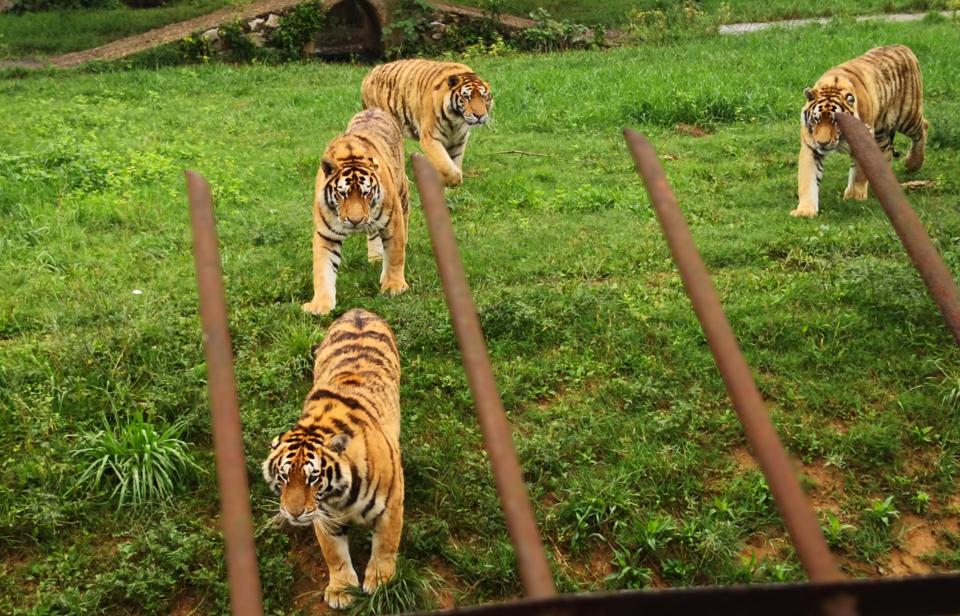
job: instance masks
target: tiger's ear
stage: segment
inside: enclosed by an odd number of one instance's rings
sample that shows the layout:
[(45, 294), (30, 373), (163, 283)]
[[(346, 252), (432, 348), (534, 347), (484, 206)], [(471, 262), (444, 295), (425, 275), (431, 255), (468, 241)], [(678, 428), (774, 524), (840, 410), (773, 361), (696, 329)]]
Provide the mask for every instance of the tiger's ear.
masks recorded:
[(809, 88), (805, 88), (803, 92), (805, 97), (809, 101), (813, 101), (816, 97), (816, 92), (814, 89), (807, 87)]
[(853, 105), (855, 104), (856, 100), (855, 95), (852, 93), (847, 93), (845, 97), (848, 104)]
[(271, 450), (276, 449), (279, 445), (283, 434), (276, 436), (271, 442), (270, 445)]
[(378, 159), (375, 157), (371, 157), (370, 162), (371, 160), (371, 165), (374, 171), (379, 171), (380, 168)]
[(311, 346), (311, 360), (315, 360), (317, 352), (321, 345), (321, 343), (318, 343)]
[(334, 167), (333, 163), (328, 159), (324, 158), (321, 163), (321, 168), (325, 176), (328, 176), (332, 174)]
[(460, 77), (456, 75), (452, 75), (448, 77), (447, 82), (448, 87), (452, 88), (456, 86), (459, 82), (460, 81)]
[(341, 433), (332, 438), (327, 445), (327, 448), (337, 453), (342, 453), (346, 448), (351, 438), (346, 434)]

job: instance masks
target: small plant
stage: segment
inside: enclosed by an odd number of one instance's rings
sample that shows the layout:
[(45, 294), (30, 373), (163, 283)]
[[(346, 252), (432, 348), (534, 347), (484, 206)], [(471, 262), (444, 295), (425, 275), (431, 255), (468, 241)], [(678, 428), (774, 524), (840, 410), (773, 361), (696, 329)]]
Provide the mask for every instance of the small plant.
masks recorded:
[(604, 578), (603, 582), (610, 589), (639, 589), (647, 587), (652, 579), (652, 570), (648, 568), (635, 563), (636, 557), (630, 551), (618, 546), (613, 553), (613, 564), (614, 572)]
[(825, 523), (821, 523), (821, 528), (829, 545), (833, 547), (838, 547), (843, 544), (848, 535), (855, 530), (854, 526), (845, 523), (833, 512), (827, 511), (825, 514)]
[(869, 508), (865, 510), (864, 516), (867, 521), (877, 525), (881, 525), (886, 528), (890, 526), (892, 522), (900, 517), (900, 513), (893, 503), (893, 497), (892, 495), (881, 501), (874, 501)]
[(231, 61), (243, 63), (252, 61), (258, 54), (258, 48), (245, 32), (241, 22), (238, 20), (220, 27), (220, 35), (226, 46), (228, 56)]
[(372, 593), (368, 595), (358, 587), (353, 587), (348, 591), (354, 600), (346, 611), (349, 616), (364, 616), (372, 614), (394, 614), (435, 609), (436, 595), (433, 581), (420, 573), (413, 563), (398, 557), (396, 575), (388, 582), (380, 586)]
[(276, 48), (282, 60), (292, 60), (304, 57), (308, 45), (325, 24), (326, 16), (322, 3), (318, 1), (314, 1), (298, 5), (282, 18), (279, 27), (270, 34), (269, 42), (270, 46)]
[(529, 15), (537, 24), (528, 28), (521, 33), (518, 41), (521, 48), (534, 51), (548, 52), (587, 48), (592, 46), (593, 39), (587, 26), (562, 20), (555, 20), (547, 10), (541, 7)]
[(210, 41), (197, 34), (185, 37), (179, 44), (179, 51), (184, 61), (194, 63), (208, 63), (215, 52)]
[(128, 504), (139, 506), (149, 501), (162, 500), (170, 497), (192, 470), (200, 470), (189, 454), (186, 443), (179, 438), (184, 426), (180, 423), (169, 426), (157, 426), (145, 420), (142, 414), (136, 414), (124, 426), (112, 427), (103, 415), (103, 430), (83, 435), (82, 439), (87, 446), (75, 451), (74, 455), (88, 462), (77, 480), (77, 486), (93, 490), (112, 488), (109, 498), (116, 500), (118, 508)]
[(917, 490), (915, 494), (910, 497), (910, 502), (914, 510), (917, 514), (924, 514), (928, 510), (931, 500), (931, 495), (922, 490)]

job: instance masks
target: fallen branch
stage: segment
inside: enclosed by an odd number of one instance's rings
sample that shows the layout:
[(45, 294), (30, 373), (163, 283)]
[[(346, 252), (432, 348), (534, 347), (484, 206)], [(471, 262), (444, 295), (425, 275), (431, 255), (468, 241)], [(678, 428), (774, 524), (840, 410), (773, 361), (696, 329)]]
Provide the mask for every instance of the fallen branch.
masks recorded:
[(532, 152), (520, 150), (504, 150), (506, 151), (494, 152), (494, 154), (517, 154), (522, 156), (525, 155), (539, 157), (552, 158), (553, 156), (548, 154)]

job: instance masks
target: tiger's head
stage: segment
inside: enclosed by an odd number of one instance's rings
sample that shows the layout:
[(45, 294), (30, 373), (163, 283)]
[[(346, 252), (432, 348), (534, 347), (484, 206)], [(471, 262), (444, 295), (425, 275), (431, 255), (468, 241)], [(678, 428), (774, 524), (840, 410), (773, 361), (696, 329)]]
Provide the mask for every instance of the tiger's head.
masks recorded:
[(321, 169), (324, 176), (324, 205), (335, 214), (341, 227), (348, 231), (366, 227), (370, 223), (371, 213), (380, 207), (383, 197), (383, 191), (381, 185), (379, 160), (374, 156), (368, 156), (360, 148), (348, 143), (337, 147), (331, 147), (324, 156), (321, 165)]
[(487, 124), (493, 104), (492, 96), (489, 83), (482, 80), (474, 73), (470, 72), (457, 75), (452, 75), (447, 78), (446, 83), (450, 93), (450, 107), (453, 112), (463, 117), (468, 126)]
[(293, 525), (302, 526), (317, 524), (328, 528), (337, 524), (320, 505), (324, 500), (341, 496), (349, 490), (352, 475), (349, 462), (344, 454), (351, 437), (345, 434), (327, 436), (299, 425), (276, 438), (271, 444), (271, 451), (262, 465), (263, 477), (274, 492), (280, 495), (279, 514)]
[(857, 98), (852, 80), (836, 76), (832, 85), (820, 85), (815, 88), (805, 88), (804, 93), (807, 100), (802, 112), (802, 122), (817, 150), (822, 153), (838, 149), (842, 136), (834, 115), (840, 112), (847, 113), (857, 117)]

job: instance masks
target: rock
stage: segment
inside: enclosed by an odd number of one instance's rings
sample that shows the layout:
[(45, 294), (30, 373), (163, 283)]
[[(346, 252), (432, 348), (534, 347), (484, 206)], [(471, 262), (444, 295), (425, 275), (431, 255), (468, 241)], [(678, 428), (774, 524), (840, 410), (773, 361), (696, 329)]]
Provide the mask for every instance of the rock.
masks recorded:
[(260, 28), (266, 21), (265, 19), (261, 18), (256, 18), (247, 23), (248, 25), (249, 31), (253, 32), (257, 32)]
[(201, 39), (207, 42), (211, 43), (215, 43), (220, 40), (219, 28), (211, 28), (211, 29), (204, 31), (200, 36)]
[(264, 24), (265, 27), (271, 29), (277, 29), (280, 25), (280, 16), (271, 12), (268, 16)]
[(443, 37), (443, 33), (437, 32), (431, 35), (432, 40), (436, 41), (440, 41)]
[(251, 32), (246, 35), (248, 39), (257, 47), (263, 47), (265, 44), (265, 37), (264, 33), (260, 32)]

